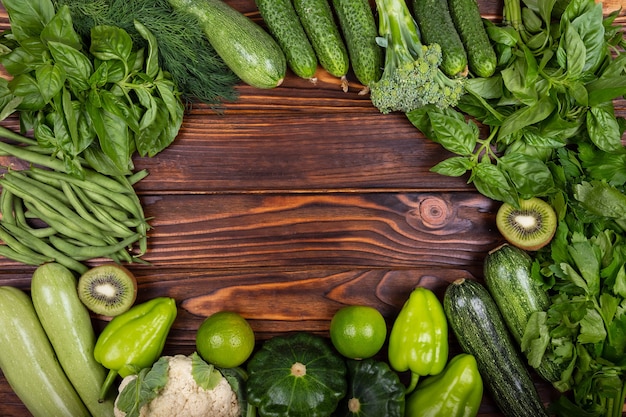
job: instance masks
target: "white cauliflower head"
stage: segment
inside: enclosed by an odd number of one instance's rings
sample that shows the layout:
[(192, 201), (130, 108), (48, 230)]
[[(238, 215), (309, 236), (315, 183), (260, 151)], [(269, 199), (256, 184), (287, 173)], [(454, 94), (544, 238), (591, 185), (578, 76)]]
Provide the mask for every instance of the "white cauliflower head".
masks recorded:
[[(207, 364), (195, 353), (189, 356), (182, 355), (164, 356), (160, 360), (160, 364), (167, 364), (166, 378), (167, 382), (163, 386), (155, 381), (165, 381), (165, 376), (157, 373), (165, 374), (165, 368), (152, 375), (148, 372), (140, 375), (132, 375), (124, 378), (119, 388), (119, 393), (115, 403), (115, 417), (128, 417), (132, 416), (149, 417), (240, 417), (241, 411), (236, 393), (228, 382), (218, 371)], [(137, 395), (138, 391), (154, 393), (142, 404), (138, 404), (136, 399), (142, 395)], [(128, 398), (133, 398), (132, 410), (128, 413), (120, 409), (129, 410)], [(127, 398), (122, 400), (126, 387), (133, 393), (128, 393)], [(143, 378), (142, 382), (136, 379)], [(121, 404), (126, 400), (126, 405)]]

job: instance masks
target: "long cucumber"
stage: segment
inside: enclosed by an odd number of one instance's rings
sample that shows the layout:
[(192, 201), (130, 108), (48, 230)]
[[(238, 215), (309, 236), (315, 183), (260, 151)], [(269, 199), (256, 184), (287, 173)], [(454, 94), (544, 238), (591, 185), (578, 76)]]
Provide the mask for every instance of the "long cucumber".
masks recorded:
[(106, 369), (96, 361), (93, 354), (96, 338), (89, 312), (79, 299), (76, 288), (76, 279), (69, 269), (57, 263), (47, 263), (38, 267), (33, 274), (31, 281), (31, 295), (35, 310), (62, 367), (68, 378), (91, 413), (95, 417), (111, 417), (114, 409), (112, 397), (103, 402), (98, 401), (100, 390), (107, 374)]
[(56, 358), (55, 353), (39, 320), (31, 300), (25, 292), (14, 287), (2, 286), (0, 290), (0, 347), (0, 368), (11, 387), (34, 417), (72, 417), (89, 416), (90, 414), (64, 372)]
[[(331, 0), (339, 22), (339, 26), (343, 34), (353, 72), (360, 83), (366, 87), (372, 82), (377, 81), (381, 78), (384, 59), (383, 49), (375, 42), (378, 35), (378, 28), (372, 8), (368, 0)], [(362, 93), (368, 92), (367, 87)]]
[(240, 12), (221, 0), (168, 0), (173, 9), (181, 13), (186, 13), (200, 24), (208, 40), (218, 54), (234, 73), (244, 82), (254, 87), (261, 88), (273, 88), (278, 86), (282, 83), (286, 73), (286, 58), (280, 46), (272, 36), (259, 25)]
[(467, 71), (468, 61), (466, 50), (454, 24), (448, 6), (447, 1), (437, 0), (413, 0), (413, 9), (415, 17), (421, 31), (422, 38), (425, 44), (437, 44), (441, 47), (442, 53), (442, 61), (439, 67), (449, 76), (455, 76), (462, 75)]
[(328, 0), (294, 0), (294, 7), (311, 42), (318, 58), (320, 65), (333, 76), (341, 78), (342, 82), (342, 88), (347, 92), (347, 80), (346, 76), (350, 65), (347, 48), (344, 42), (337, 24), (334, 18), (333, 12)]
[(288, 66), (299, 77), (313, 80), (318, 66), (318, 60), (312, 45), (308, 38), (300, 20), (296, 13), (292, 0), (256, 0), (256, 4), (260, 14), (267, 26), (269, 31), (273, 35), (285, 54)]

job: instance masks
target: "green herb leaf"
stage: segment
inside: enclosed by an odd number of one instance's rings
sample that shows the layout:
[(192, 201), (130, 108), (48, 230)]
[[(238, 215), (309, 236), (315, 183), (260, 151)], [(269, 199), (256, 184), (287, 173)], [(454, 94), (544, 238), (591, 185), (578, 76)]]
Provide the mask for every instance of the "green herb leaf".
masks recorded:
[(118, 60), (125, 64), (128, 62), (132, 52), (132, 40), (129, 34), (124, 30), (117, 27), (105, 25), (94, 26), (91, 32), (91, 39), (90, 52), (97, 58), (105, 61), (112, 60)]

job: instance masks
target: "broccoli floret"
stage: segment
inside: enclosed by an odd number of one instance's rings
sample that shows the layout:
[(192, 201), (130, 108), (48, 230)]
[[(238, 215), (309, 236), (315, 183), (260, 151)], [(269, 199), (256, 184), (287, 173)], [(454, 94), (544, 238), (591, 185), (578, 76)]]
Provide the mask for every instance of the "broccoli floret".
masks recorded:
[(437, 44), (424, 45), (421, 41), (418, 27), (404, 0), (375, 0), (379, 18), (379, 36), (376, 41), (385, 49), (385, 60), (382, 78), (370, 85), (371, 91), (370, 97), (373, 104), (383, 113), (395, 111), (407, 112), (431, 104), (441, 108), (454, 107), (464, 92), (464, 78), (449, 78), (439, 68), (442, 57), (441, 47)]

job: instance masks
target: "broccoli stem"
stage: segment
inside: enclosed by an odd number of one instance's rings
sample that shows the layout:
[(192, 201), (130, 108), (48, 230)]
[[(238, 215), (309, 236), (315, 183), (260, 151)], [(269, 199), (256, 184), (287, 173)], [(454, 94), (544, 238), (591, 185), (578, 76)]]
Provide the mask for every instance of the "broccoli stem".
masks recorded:
[(379, 14), (379, 35), (385, 39), (387, 51), (386, 55), (386, 67), (388, 64), (398, 68), (402, 63), (414, 61), (418, 57), (422, 57), (422, 45), (418, 26), (411, 14), (404, 0), (376, 0), (376, 4)]

